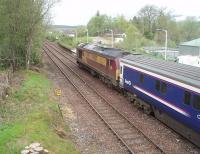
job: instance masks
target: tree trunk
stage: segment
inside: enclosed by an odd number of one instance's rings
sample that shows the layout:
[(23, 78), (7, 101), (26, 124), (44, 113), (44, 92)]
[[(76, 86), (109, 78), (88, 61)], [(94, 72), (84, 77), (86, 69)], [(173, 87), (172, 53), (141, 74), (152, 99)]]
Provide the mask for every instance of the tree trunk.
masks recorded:
[[(13, 71), (16, 71), (17, 70), (16, 59), (16, 53), (15, 55), (16, 50), (15, 45), (11, 43), (10, 44), (10, 54), (11, 52), (9, 62), (13, 68)], [(11, 41), (12, 43), (12, 38)]]
[(30, 33), (27, 40), (25, 51), (25, 57), (26, 69), (28, 70), (30, 67), (30, 60), (31, 52), (32, 42), (33, 44), (32, 39), (32, 33)]

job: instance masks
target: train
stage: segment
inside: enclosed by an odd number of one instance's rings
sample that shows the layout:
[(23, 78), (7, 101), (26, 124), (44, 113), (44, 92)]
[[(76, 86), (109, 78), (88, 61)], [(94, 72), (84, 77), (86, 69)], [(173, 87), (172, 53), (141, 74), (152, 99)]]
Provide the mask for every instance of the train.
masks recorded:
[(132, 54), (121, 49), (103, 47), (96, 44), (83, 44), (77, 47), (77, 62), (80, 68), (86, 69), (94, 76), (96, 76), (109, 86), (111, 86), (120, 91), (127, 96), (130, 101), (134, 103), (136, 107), (142, 108), (147, 114), (151, 114), (168, 126), (192, 142), (200, 148), (200, 68), (172, 62), (156, 59), (139, 54)]

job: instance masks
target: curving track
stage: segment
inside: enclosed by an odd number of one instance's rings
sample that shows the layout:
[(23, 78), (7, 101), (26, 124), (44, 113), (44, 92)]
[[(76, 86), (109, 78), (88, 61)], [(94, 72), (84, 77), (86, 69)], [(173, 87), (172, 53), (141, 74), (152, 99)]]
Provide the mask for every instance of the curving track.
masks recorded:
[(154, 154), (159, 153), (163, 153), (165, 152), (161, 149), (155, 144), (139, 130), (135, 127), (133, 123), (132, 123), (115, 108), (100, 94), (92, 87), (86, 83), (84, 79), (83, 79), (69, 66), (69, 62), (74, 64), (76, 66), (76, 62), (75, 57), (65, 51), (66, 52), (60, 51), (60, 49), (59, 48), (53, 45), (49, 42), (45, 43), (45, 44), (43, 49), (48, 56), (66, 78), (74, 87), (78, 92), (99, 116), (110, 129), (121, 141), (127, 148), (131, 153), (150, 153)]

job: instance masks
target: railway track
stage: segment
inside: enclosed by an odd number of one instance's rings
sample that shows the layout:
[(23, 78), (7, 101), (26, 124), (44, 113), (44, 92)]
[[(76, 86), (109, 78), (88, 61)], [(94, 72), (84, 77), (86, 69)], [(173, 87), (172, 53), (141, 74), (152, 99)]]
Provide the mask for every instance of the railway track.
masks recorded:
[(66, 58), (75, 65), (77, 65), (76, 60), (76, 56), (75, 56), (70, 53), (66, 51), (67, 49), (66, 50), (61, 48), (57, 45), (53, 44), (51, 42), (47, 42), (49, 43), (44, 44), (52, 48), (53, 49), (55, 49), (53, 50), (60, 54), (64, 57)]
[(89, 85), (70, 67), (65, 63), (66, 59), (70, 61), (74, 61), (64, 54), (61, 54), (60, 50), (54, 46), (53, 48), (48, 42), (44, 47), (44, 51), (66, 78), (74, 87), (77, 91), (92, 108), (104, 122), (110, 129), (121, 141), (127, 148), (131, 153), (150, 153), (154, 154), (159, 153), (163, 153), (165, 152), (161, 149), (155, 144), (131, 123), (128, 119), (115, 108), (102, 96), (95, 89)]
[(57, 51), (62, 51), (62, 53), (64, 53), (68, 55), (70, 57), (76, 60), (76, 56), (74, 52), (73, 52), (69, 49), (68, 48), (64, 48), (58, 44), (53, 43), (49, 41), (48, 42), (47, 40), (45, 44), (51, 47)]

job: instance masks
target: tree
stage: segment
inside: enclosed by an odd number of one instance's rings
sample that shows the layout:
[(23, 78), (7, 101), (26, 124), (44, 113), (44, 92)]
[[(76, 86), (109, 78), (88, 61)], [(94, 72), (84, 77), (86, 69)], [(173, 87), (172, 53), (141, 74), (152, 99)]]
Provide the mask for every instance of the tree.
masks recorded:
[(92, 17), (89, 22), (88, 21), (87, 27), (91, 36), (96, 36), (100, 34), (105, 32), (106, 30), (111, 28), (111, 22), (112, 24), (111, 18), (105, 15), (101, 15), (99, 14), (101, 13), (97, 12), (96, 16)]
[(119, 29), (125, 32), (129, 26), (130, 24), (125, 18), (125, 17), (121, 15), (122, 16), (118, 16), (113, 19), (112, 28), (114, 28)]
[(152, 5), (147, 5), (145, 6), (139, 11), (138, 16), (140, 20), (140, 24), (138, 25), (142, 26), (139, 28), (143, 31), (142, 32), (147, 38), (152, 39), (153, 37), (153, 31), (156, 21), (158, 14), (158, 8), (156, 6)]
[(25, 24), (25, 58), (26, 68), (29, 69), (30, 62), (31, 50), (33, 44), (34, 34), (37, 34), (37, 32), (41, 27), (45, 18), (45, 17), (48, 13), (50, 8), (52, 7), (55, 2), (56, 1), (44, 0), (26, 0), (25, 4), (25, 8), (27, 15), (24, 16)]
[(129, 50), (133, 50), (138, 48), (139, 46), (140, 48), (141, 41), (140, 41), (142, 37), (142, 36), (139, 31), (134, 25), (130, 24), (129, 25), (125, 32), (126, 34), (126, 35), (123, 46), (125, 46), (123, 47)]
[[(167, 12), (167, 8), (159, 8), (158, 11), (158, 16), (156, 20), (156, 29), (164, 29), (168, 30), (168, 36), (169, 44), (167, 45), (175, 47), (175, 44), (179, 42), (180, 38), (180, 34), (177, 26), (177, 23), (172, 12), (168, 11)], [(157, 32), (155, 36), (155, 40), (159, 42), (160, 44), (164, 42), (165, 40), (165, 33), (162, 32), (162, 33)]]
[(200, 35), (200, 22), (194, 17), (187, 17), (186, 20), (183, 21), (179, 23), (180, 28), (181, 40), (184, 41), (189, 41), (193, 39), (198, 38)]
[(49, 10), (53, 5), (55, 1), (53, 0), (0, 0), (2, 5), (1, 6), (1, 12), (2, 18), (0, 18), (0, 23), (4, 23), (0, 27), (0, 31), (2, 32), (2, 36), (4, 36), (1, 42), (1, 56), (7, 59), (7, 63), (11, 64), (15, 70), (20, 66), (26, 66), (27, 70), (29, 67), (31, 54), (33, 53), (34, 45), (40, 40), (42, 31), (44, 29), (46, 18), (48, 14)]

